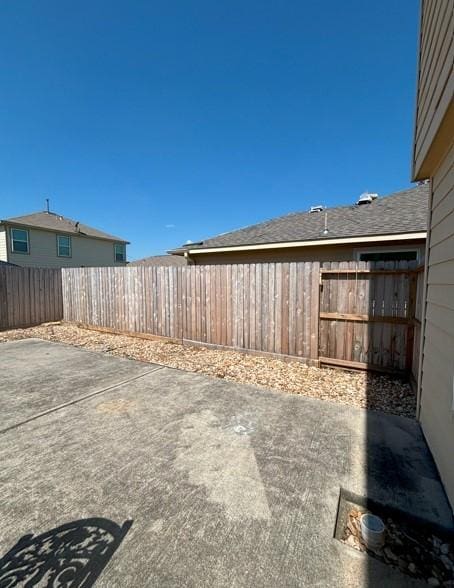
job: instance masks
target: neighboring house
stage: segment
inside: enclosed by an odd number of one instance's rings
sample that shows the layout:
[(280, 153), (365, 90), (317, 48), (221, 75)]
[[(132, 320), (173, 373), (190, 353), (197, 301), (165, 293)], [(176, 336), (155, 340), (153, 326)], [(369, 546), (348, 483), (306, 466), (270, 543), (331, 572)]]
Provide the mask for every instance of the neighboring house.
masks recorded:
[(286, 261), (413, 260), (423, 260), (427, 225), (427, 209), (430, 186), (422, 184), (384, 197), (365, 193), (354, 205), (331, 208), (313, 207), (313, 211), (299, 212), (276, 218), (181, 247), (169, 252), (175, 255), (184, 255), (190, 263), (201, 264), (269, 262)]
[(430, 179), (429, 219), (425, 279), (425, 314), (423, 318), (422, 363), (419, 384), (419, 417), (426, 438), (431, 449), (451, 503), (454, 509), (454, 75), (453, 71), (454, 53), (454, 14), (452, 0), (423, 1), (421, 11), (417, 104), (413, 160), (413, 179), (418, 180)]
[(69, 267), (92, 266), (126, 266), (126, 246), (128, 242), (124, 240), (52, 212), (43, 211), (24, 216), (0, 220), (0, 260), (26, 267)]
[(184, 266), (188, 265), (186, 260), (183, 256), (169, 255), (160, 255), (156, 256), (152, 256), (130, 262), (128, 265), (131, 266), (156, 266), (160, 267), (164, 266), (169, 267), (167, 266), (175, 267)]

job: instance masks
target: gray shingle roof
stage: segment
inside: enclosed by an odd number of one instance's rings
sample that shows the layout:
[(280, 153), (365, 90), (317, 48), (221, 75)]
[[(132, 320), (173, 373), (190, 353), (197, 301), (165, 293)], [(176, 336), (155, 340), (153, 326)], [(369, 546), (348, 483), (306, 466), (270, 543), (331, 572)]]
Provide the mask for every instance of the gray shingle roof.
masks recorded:
[(0, 223), (5, 223), (17, 225), (21, 225), (62, 232), (62, 233), (82, 235), (113, 241), (127, 243), (124, 239), (114, 236), (84, 224), (80, 223), (77, 226), (77, 221), (67, 218), (55, 213), (43, 211), (34, 213), (28, 215), (10, 218), (1, 220)]
[(422, 232), (427, 230), (427, 213), (430, 188), (428, 184), (423, 184), (379, 198), (369, 204), (344, 206), (326, 209), (329, 233), (324, 236), (325, 211), (316, 213), (297, 212), (206, 239), (202, 242), (183, 246), (180, 250), (187, 248), (196, 249), (274, 243), (368, 236), (414, 232)]
[(161, 255), (159, 256), (152, 256), (137, 260), (129, 263), (128, 266), (173, 266), (171, 267), (180, 266), (186, 266), (187, 264), (186, 260), (183, 256), (167, 255)]

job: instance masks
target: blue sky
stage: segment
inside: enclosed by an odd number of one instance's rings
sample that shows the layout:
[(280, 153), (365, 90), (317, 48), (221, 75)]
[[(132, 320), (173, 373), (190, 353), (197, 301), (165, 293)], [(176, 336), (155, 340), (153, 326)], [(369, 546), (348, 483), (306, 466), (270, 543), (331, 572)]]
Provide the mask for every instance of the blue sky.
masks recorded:
[(130, 259), (162, 252), (171, 247), (321, 203), (328, 205), (350, 203), (364, 189), (385, 194), (408, 186), (414, 109), (418, 10), (416, 0), (351, 1), (255, 0), (116, 1), (2, 0), (0, 7), (0, 53), (2, 57), (0, 84), (0, 219), (43, 209), (45, 197), (50, 197), (52, 210), (131, 240)]

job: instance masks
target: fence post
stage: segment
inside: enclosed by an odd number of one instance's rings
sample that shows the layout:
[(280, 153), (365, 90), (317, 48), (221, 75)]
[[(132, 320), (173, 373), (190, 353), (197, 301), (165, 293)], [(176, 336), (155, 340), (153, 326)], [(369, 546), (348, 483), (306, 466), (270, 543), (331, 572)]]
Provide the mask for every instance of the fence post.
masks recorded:
[(6, 268), (0, 267), (0, 329), (4, 329), (8, 327), (8, 303), (7, 298), (6, 275)]
[(319, 339), (320, 307), (320, 262), (313, 262), (312, 265), (311, 288), (312, 291), (311, 296), (311, 358), (319, 366)]

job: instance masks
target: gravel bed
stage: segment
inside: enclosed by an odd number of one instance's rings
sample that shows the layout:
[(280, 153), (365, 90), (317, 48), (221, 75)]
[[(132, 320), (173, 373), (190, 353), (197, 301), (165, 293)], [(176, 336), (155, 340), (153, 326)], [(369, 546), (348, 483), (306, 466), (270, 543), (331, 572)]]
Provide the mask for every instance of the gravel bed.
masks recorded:
[(161, 340), (150, 340), (127, 336), (105, 333), (84, 329), (72, 324), (56, 323), (48, 323), (36, 327), (0, 332), (0, 342), (33, 337), (70, 344), (92, 350), (102, 351), (113, 355), (162, 364), (188, 371), (200, 373), (228, 380), (331, 401), (407, 417), (414, 418), (416, 401), (415, 396), (408, 384), (392, 377), (367, 373), (326, 368), (309, 367), (299, 362), (289, 362), (271, 358), (259, 357), (233, 351), (194, 347)]
[(450, 541), (433, 534), (424, 529), (417, 528), (413, 525), (395, 521), (391, 518), (387, 518), (385, 522), (385, 538), (384, 543), (381, 547), (367, 548), (362, 538), (360, 517), (368, 510), (359, 508), (352, 508), (348, 514), (347, 520), (342, 539), (343, 542), (357, 550), (367, 553), (389, 565), (398, 568), (407, 575), (425, 580), (429, 586), (448, 588), (454, 588), (454, 544)]

